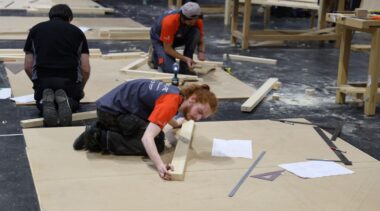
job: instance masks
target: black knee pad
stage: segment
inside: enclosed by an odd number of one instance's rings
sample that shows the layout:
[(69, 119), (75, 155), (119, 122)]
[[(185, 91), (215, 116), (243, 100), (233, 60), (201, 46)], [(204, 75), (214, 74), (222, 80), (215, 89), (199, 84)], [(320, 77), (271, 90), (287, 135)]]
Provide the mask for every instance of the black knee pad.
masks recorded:
[(165, 141), (164, 143), (165, 138), (165, 134), (161, 131), (155, 138), (155, 142), (158, 152), (160, 153), (164, 150), (165, 146)]
[(117, 119), (119, 126), (123, 135), (130, 136), (135, 134), (139, 131), (138, 130), (144, 129), (145, 130), (147, 126), (148, 122), (145, 121), (139, 117), (135, 115), (131, 114), (127, 114), (125, 115), (120, 115)]

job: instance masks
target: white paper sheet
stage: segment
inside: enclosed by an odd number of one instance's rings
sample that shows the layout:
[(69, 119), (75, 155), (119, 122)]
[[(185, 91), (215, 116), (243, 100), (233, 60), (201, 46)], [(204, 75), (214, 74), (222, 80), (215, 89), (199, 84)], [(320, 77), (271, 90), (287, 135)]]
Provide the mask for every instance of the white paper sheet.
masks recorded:
[(212, 156), (223, 157), (237, 157), (248, 158), (252, 159), (252, 141), (250, 140), (226, 140), (214, 138), (213, 141)]
[(34, 99), (34, 94), (32, 94), (30, 95), (21, 96), (12, 98), (10, 99), (14, 101), (17, 103), (28, 103), (36, 101)]
[(90, 27), (79, 26), (79, 29), (84, 33), (88, 31), (89, 29), (90, 31)]
[(304, 162), (290, 163), (284, 164), (280, 164), (279, 166), (284, 169), (300, 177), (305, 178), (315, 178), (328, 176), (343, 175), (350, 174), (354, 173), (354, 172), (334, 162), (328, 161), (308, 161)]
[(0, 99), (6, 99), (11, 97), (11, 88), (0, 88)]

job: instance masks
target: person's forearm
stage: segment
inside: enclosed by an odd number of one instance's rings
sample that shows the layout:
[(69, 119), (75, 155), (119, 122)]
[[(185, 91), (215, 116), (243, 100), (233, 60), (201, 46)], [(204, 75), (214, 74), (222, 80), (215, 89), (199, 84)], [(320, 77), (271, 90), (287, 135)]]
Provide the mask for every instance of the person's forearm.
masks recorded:
[(203, 39), (201, 39), (198, 44), (198, 52), (205, 52), (205, 45)]
[(27, 53), (25, 54), (24, 65), (24, 69), (27, 75), (30, 79), (31, 80), (32, 80), (33, 70), (33, 65), (34, 55), (31, 53)]
[(84, 71), (82, 68), (82, 73), (83, 79), (82, 80), (83, 88), (84, 88), (90, 76), (90, 71)]
[(182, 61), (186, 62), (186, 57), (183, 55), (179, 53), (174, 49), (170, 46), (164, 46), (164, 49), (165, 53), (166, 53), (173, 57)]
[(25, 71), (30, 80), (32, 80), (32, 68), (25, 68)]
[(164, 164), (157, 150), (154, 140), (154, 138), (144, 137), (142, 138), (142, 142), (147, 153), (150, 159), (152, 160), (156, 167)]

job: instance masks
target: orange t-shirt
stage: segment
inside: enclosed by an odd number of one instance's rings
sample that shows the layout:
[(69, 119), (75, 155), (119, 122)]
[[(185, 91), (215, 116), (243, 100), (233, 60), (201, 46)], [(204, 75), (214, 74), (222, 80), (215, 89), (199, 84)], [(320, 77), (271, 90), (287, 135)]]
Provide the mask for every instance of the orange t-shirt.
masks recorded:
[(154, 109), (153, 110), (148, 119), (151, 122), (159, 126), (161, 129), (175, 116), (182, 101), (182, 96), (177, 94), (166, 94), (161, 96), (160, 96), (155, 103)]
[[(176, 14), (171, 14), (164, 17), (161, 24), (161, 31), (160, 40), (163, 42), (168, 43), (170, 44), (174, 42), (175, 35), (179, 28), (180, 24), (180, 14), (178, 13), (174, 13)], [(204, 35), (203, 25), (203, 21), (202, 19), (198, 19), (195, 24), (195, 28), (196, 27), (200, 30), (201, 38), (201, 40)]]

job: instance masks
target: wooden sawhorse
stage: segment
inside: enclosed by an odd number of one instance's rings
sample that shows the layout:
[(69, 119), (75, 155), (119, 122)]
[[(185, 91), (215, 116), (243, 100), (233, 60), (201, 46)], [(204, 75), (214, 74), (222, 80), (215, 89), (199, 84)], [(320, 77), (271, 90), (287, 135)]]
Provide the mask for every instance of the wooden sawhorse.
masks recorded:
[[(379, 97), (377, 96), (380, 92), (378, 88), (378, 80), (380, 69), (380, 21), (356, 18), (352, 15), (334, 13), (330, 13), (326, 15), (328, 21), (336, 23), (341, 31), (341, 37), (340, 52), (338, 72), (336, 98), (336, 103), (345, 103), (345, 98), (346, 94), (356, 94), (363, 95), (364, 105), (364, 115), (375, 115), (376, 111), (376, 102), (379, 101)], [(348, 84), (348, 67), (351, 48), (352, 34), (353, 31), (360, 31), (370, 33), (372, 36), (367, 84), (366, 82), (363, 87), (353, 86)]]

